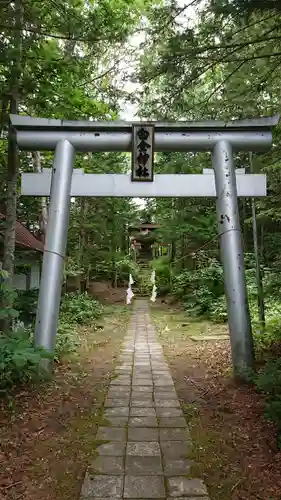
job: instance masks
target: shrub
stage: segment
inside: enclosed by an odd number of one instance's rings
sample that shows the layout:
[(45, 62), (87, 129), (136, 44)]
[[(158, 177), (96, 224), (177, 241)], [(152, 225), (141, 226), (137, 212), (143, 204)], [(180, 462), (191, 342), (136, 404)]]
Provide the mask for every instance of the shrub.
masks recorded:
[(223, 271), (221, 266), (217, 260), (211, 260), (209, 266), (194, 270), (187, 270), (183, 271), (178, 275), (173, 278), (173, 295), (182, 301), (185, 307), (192, 315), (199, 316), (209, 317), (215, 320), (226, 320), (226, 306), (223, 298), (224, 294), (224, 290)]
[(252, 312), (252, 320), (254, 337), (256, 348), (259, 352), (265, 351), (269, 351), (273, 346), (281, 343), (281, 327), (280, 323), (281, 307), (281, 303), (273, 299), (268, 299), (266, 303), (266, 326), (262, 331), (258, 317), (258, 312), (256, 304), (251, 306)]
[(18, 291), (15, 299), (14, 306), (18, 313), (18, 319), (24, 322), (24, 324), (29, 324), (33, 323), (36, 317), (37, 306), (38, 300), (38, 290), (31, 290), (27, 291)]
[[(183, 302), (185, 308), (189, 311), (191, 315), (199, 316), (203, 316), (215, 321), (227, 321), (227, 310), (224, 289), (224, 280), (222, 267), (218, 261), (209, 259), (205, 266), (195, 270), (186, 270), (177, 275), (173, 279), (173, 295)], [(246, 270), (246, 277), (250, 310), (254, 323), (258, 330), (260, 327), (258, 320), (257, 296), (256, 275), (255, 268), (251, 267)], [(281, 306), (278, 312), (276, 308), (277, 300), (273, 308), (273, 302), (270, 298), (270, 309), (276, 311), (272, 317), (270, 310), (268, 311), (268, 299), (267, 302), (267, 319), (272, 319), (272, 323), (270, 327), (271, 333), (274, 337), (273, 329), (278, 329), (278, 326), (273, 319), (277, 317), (281, 312)], [(246, 254), (246, 263), (252, 266), (252, 254)]]
[(96, 300), (89, 296), (87, 292), (82, 294), (76, 293), (71, 293), (65, 294), (62, 301), (61, 308), (61, 317), (65, 323), (73, 323), (86, 324), (98, 318), (102, 314), (103, 310), (102, 305)]
[(156, 279), (157, 293), (159, 296), (163, 296), (171, 291), (171, 276), (172, 278), (170, 261), (169, 257), (160, 257), (160, 258), (153, 260), (151, 264), (156, 273)]
[(135, 282), (136, 281), (140, 278), (139, 277), (140, 269), (138, 264), (126, 256), (119, 258), (115, 263), (117, 275), (117, 282), (122, 284), (126, 283), (127, 285), (128, 281), (129, 274), (131, 274)]
[[(43, 376), (41, 359), (48, 356), (43, 350), (35, 348), (32, 341), (31, 332), (21, 326), (12, 328), (7, 334), (2, 332), (0, 335), (0, 393), (5, 393), (15, 386), (21, 384), (30, 382)], [(5, 333), (7, 325), (11, 325), (14, 320), (19, 317), (19, 313), (14, 306), (7, 305), (17, 300), (17, 294), (7, 286), (7, 275), (6, 271), (0, 270), (0, 331), (1, 325), (5, 325)]]
[(8, 274), (7, 271), (0, 269), (0, 331), (2, 331), (2, 326), (6, 321), (11, 322), (18, 317), (18, 312), (13, 306), (7, 305), (14, 302), (17, 295), (15, 291), (10, 288), (7, 283)]
[(215, 300), (214, 300), (209, 310), (209, 318), (214, 321), (219, 322), (227, 322), (228, 317), (227, 312), (227, 308), (225, 295), (224, 294)]
[(279, 448), (281, 448), (281, 358), (276, 360), (272, 360), (267, 362), (265, 366), (262, 370), (256, 377), (255, 382), (257, 390), (265, 395), (267, 400), (267, 403), (265, 411), (265, 417), (276, 424), (277, 434), (277, 443)]
[[(35, 347), (33, 340), (33, 331), (24, 328), (22, 320), (27, 320), (32, 321), (35, 317), (37, 302), (37, 292), (20, 292), (15, 298), (15, 306), (20, 310), (18, 311), (12, 307), (8, 308), (5, 305), (9, 293), (14, 293), (6, 287), (6, 275), (4, 271), (1, 271), (0, 278), (0, 299), (5, 306), (0, 309), (0, 319), (3, 320), (19, 318), (19, 322), (15, 324), (9, 333), (0, 335), (0, 392), (4, 392), (20, 384), (24, 384), (40, 379), (47, 374), (43, 370), (42, 359), (53, 357), (42, 349)], [(99, 317), (102, 313), (103, 309), (100, 303), (92, 298), (87, 293), (81, 294), (72, 293), (64, 296), (62, 301), (56, 342), (55, 355), (56, 360), (63, 354), (75, 351), (79, 343), (76, 328), (77, 324), (88, 324)]]
[(65, 294), (62, 300), (57, 334), (55, 352), (55, 359), (58, 360), (63, 355), (67, 353), (75, 352), (80, 343), (77, 333), (77, 323), (81, 325), (84, 324), (89, 324), (100, 317), (103, 311), (102, 305), (96, 300), (90, 297), (86, 292), (82, 294), (76, 293), (71, 293)]
[(26, 330), (20, 330), (9, 333), (8, 335), (3, 334), (0, 338), (0, 393), (10, 389), (15, 386), (37, 380), (44, 376), (44, 372), (42, 367), (41, 360), (45, 358), (50, 358), (50, 355), (46, 353), (43, 349), (36, 348), (33, 344), (30, 331)]
[(138, 279), (140, 270), (139, 265), (135, 262), (128, 256), (118, 252), (114, 254), (110, 254), (109, 252), (105, 252), (100, 255), (99, 260), (95, 264), (91, 274), (91, 280), (107, 280), (114, 284), (119, 284), (123, 285), (125, 282), (127, 285), (129, 273), (131, 274), (136, 282)]
[(55, 349), (55, 360), (57, 361), (64, 355), (70, 353), (74, 353), (77, 349), (80, 344), (79, 338), (77, 334), (75, 322), (70, 322), (64, 317), (60, 317), (57, 332), (56, 342)]

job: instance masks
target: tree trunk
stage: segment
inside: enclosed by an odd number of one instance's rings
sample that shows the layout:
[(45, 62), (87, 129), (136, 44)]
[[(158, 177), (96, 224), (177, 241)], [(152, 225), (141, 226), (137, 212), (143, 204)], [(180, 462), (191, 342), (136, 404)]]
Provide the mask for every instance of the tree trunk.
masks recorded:
[[(6, 225), (4, 241), (4, 257), (3, 268), (9, 273), (8, 284), (12, 284), (14, 265), (15, 239), (16, 214), (17, 204), (17, 190), (18, 168), (18, 155), (15, 132), (9, 124), (8, 139), (8, 162), (7, 185), (6, 218)], [(22, 9), (21, 0), (15, 0), (15, 17), (14, 17), (15, 33), (14, 41), (15, 55), (12, 67), (10, 79), (10, 113), (18, 114), (19, 87), (21, 74), (21, 35)]]
[(242, 208), (243, 206), (242, 215), (242, 220), (243, 234), (244, 244), (244, 248), (245, 254), (248, 250), (248, 227), (246, 221), (248, 217), (247, 204), (247, 198), (244, 198), (242, 201)]
[[(175, 238), (173, 238), (170, 245), (169, 256), (170, 261), (173, 263), (176, 257), (176, 243), (174, 239)], [(173, 198), (172, 197), (171, 204), (171, 225), (173, 226), (174, 224), (176, 212), (176, 200)]]
[[(79, 270), (82, 268), (83, 264), (83, 258), (85, 243), (84, 219), (85, 211), (85, 199), (83, 196), (80, 200), (80, 226), (78, 242), (78, 252), (77, 259)], [(81, 293), (81, 279), (79, 282), (79, 293)], [(80, 272), (79, 274), (79, 280), (80, 278)]]
[[(17, 201), (17, 190), (18, 168), (18, 162), (16, 141), (14, 132), (10, 125), (9, 129), (8, 146), (8, 164), (7, 187), (6, 216), (6, 223), (4, 241), (4, 252), (3, 267), (9, 274), (7, 281), (8, 285), (12, 285), (14, 266), (14, 259), (16, 236), (15, 231), (16, 223)], [(11, 113), (17, 113), (17, 105), (16, 101), (12, 96), (11, 100), (10, 109)]]
[[(39, 217), (39, 223), (41, 238), (44, 243), (45, 241), (46, 231), (48, 220), (48, 208), (47, 201), (46, 197), (41, 197), (40, 200), (40, 205), (41, 207)], [(33, 168), (34, 172), (38, 173), (42, 172), (41, 161), (41, 156), (39, 151), (36, 151), (32, 153), (33, 163)]]
[(170, 250), (170, 258), (171, 262), (174, 262), (176, 255), (176, 242), (173, 240), (172, 239)]
[[(16, 226), (17, 210), (17, 191), (18, 169), (18, 155), (15, 132), (9, 123), (8, 136), (8, 160), (6, 212), (4, 243), (4, 248), (3, 267), (8, 273), (6, 282), (8, 287), (12, 287), (13, 281), (16, 235), (15, 230)], [(10, 106), (9, 104), (10, 113), (14, 114), (18, 114), (18, 107), (19, 91), (21, 72), (21, 48), (22, 41), (21, 37), (22, 11), (22, 5), (21, 0), (15, 0), (15, 9), (14, 24), (15, 28), (14, 47), (15, 54), (12, 66), (9, 85), (10, 93)], [(9, 293), (2, 307), (12, 307), (13, 303), (13, 295)], [(1, 327), (7, 333), (10, 328), (10, 321), (6, 320)]]

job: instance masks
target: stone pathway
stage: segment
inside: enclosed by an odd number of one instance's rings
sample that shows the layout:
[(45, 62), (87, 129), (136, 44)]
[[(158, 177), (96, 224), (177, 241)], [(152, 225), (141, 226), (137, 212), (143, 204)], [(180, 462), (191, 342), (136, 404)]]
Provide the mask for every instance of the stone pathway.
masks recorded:
[(104, 421), (98, 429), (97, 440), (100, 444), (97, 448), (97, 456), (87, 471), (81, 491), (81, 500), (148, 499), (171, 500), (175, 497), (182, 500), (208, 500), (207, 490), (202, 480), (188, 478), (191, 463), (187, 458), (192, 445), (188, 428), (179, 403), (170, 371), (157, 338), (156, 331), (151, 321), (146, 301), (136, 300), (132, 320), (126, 336), (116, 372), (116, 378), (111, 382), (104, 408)]

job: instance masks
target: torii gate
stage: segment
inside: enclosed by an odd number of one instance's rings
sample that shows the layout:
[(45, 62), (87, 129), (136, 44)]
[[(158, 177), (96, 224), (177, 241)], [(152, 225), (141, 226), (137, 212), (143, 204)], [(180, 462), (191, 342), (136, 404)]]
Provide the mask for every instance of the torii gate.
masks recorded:
[[(55, 342), (60, 303), (62, 280), (68, 230), (71, 196), (177, 197), (216, 197), (218, 227), (223, 268), (234, 374), (243, 377), (247, 371), (253, 368), (254, 360), (253, 344), (245, 278), (244, 259), (239, 218), (237, 196), (245, 197), (266, 196), (266, 175), (244, 174), (236, 176), (233, 153), (239, 151), (264, 152), (271, 148), (272, 140), (272, 130), (279, 120), (279, 116), (227, 122), (217, 121), (165, 123), (155, 122), (132, 124), (124, 122), (64, 121), (53, 119), (44, 119), (15, 115), (10, 115), (19, 148), (30, 151), (39, 150), (55, 150), (55, 154), (52, 172), (46, 168), (42, 173), (22, 174), (22, 195), (50, 196), (49, 214), (36, 322), (35, 343), (53, 352)], [(141, 128), (142, 134), (138, 137), (146, 142), (150, 130), (153, 142), (144, 145), (163, 152), (211, 151), (214, 172), (210, 175), (160, 174), (153, 176), (151, 156), (148, 162), (147, 178), (142, 180), (134, 170), (132, 176), (124, 174), (85, 174), (80, 170), (73, 172), (75, 152), (106, 152), (115, 151), (132, 152), (135, 163), (137, 158), (136, 130)]]

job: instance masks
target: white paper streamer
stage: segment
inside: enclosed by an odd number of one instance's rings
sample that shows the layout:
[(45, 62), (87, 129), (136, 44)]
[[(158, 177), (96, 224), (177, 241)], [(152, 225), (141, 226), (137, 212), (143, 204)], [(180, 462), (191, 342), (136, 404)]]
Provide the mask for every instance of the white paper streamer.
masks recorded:
[(157, 288), (155, 284), (153, 286), (151, 299), (149, 299), (153, 302), (157, 301), (156, 300), (157, 294)]
[(157, 288), (155, 282), (156, 284), (156, 273), (154, 269), (152, 272), (151, 278), (151, 282), (153, 283), (152, 295), (150, 300), (153, 302), (157, 301), (156, 300), (157, 294)]
[(131, 303), (132, 297), (133, 299), (134, 294), (132, 290), (131, 285), (134, 284), (134, 281), (131, 274), (129, 276), (129, 285), (127, 291), (127, 296), (126, 301), (127, 305)]

